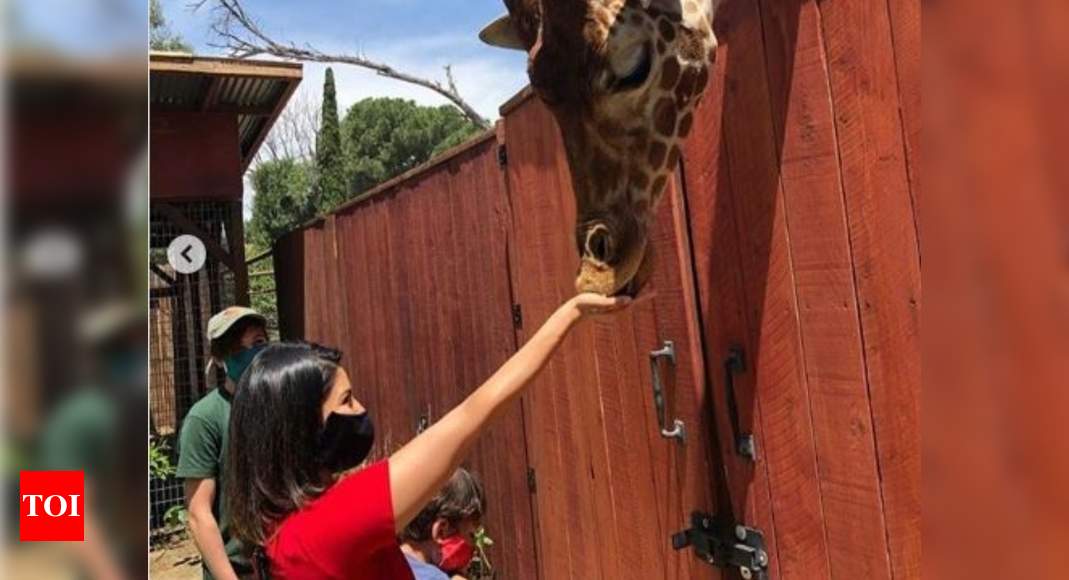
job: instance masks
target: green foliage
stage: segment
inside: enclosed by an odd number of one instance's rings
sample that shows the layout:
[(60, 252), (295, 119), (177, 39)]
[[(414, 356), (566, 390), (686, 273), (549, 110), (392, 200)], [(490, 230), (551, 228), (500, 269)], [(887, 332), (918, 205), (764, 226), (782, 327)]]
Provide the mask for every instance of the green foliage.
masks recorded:
[(256, 193), (253, 200), (252, 217), (247, 228), (247, 239), (256, 249), (265, 250), (270, 248), (275, 239), (314, 217), (317, 213), (311, 197), (315, 169), (309, 163), (291, 159), (279, 159), (259, 163), (251, 173), (251, 184)]
[[(273, 270), (273, 260), (269, 258), (250, 266), (250, 293), (251, 307), (264, 315), (268, 322), (268, 334), (270, 340), (278, 340), (278, 315), (276, 286), (274, 275), (252, 275), (257, 273), (269, 272)], [(250, 242), (246, 244), (246, 256), (251, 258), (269, 250), (270, 246), (257, 245)]]
[(472, 580), (478, 580), (494, 578), (494, 569), (485, 551), (494, 545), (493, 541), (487, 533), (484, 527), (480, 527), (474, 534), (476, 553), (469, 570), (469, 578)]
[(326, 72), (321, 110), (321, 122), (316, 145), (316, 164), (317, 174), (314, 197), (315, 208), (321, 212), (326, 212), (337, 206), (349, 198), (342, 144), (338, 117), (334, 78), (332, 69), (328, 68)]
[(368, 98), (352, 105), (345, 116), (342, 125), (346, 167), (350, 182), (350, 191), (354, 194), (363, 193), (378, 184), (430, 160), (433, 156), (461, 143), (480, 130), (452, 106), (428, 107), (418, 105), (412, 101), (394, 98)]
[(162, 441), (156, 437), (150, 437), (149, 448), (149, 458), (150, 476), (155, 479), (167, 479), (175, 474), (175, 468), (170, 458), (170, 446), (166, 441)]
[(181, 527), (185, 527), (188, 520), (188, 513), (184, 505), (180, 504), (177, 504), (170, 507), (164, 514), (164, 525), (170, 528)]
[(191, 48), (181, 36), (171, 31), (162, 10), (159, 0), (150, 0), (149, 13), (150, 35), (150, 46), (151, 50), (171, 51), (192, 52)]

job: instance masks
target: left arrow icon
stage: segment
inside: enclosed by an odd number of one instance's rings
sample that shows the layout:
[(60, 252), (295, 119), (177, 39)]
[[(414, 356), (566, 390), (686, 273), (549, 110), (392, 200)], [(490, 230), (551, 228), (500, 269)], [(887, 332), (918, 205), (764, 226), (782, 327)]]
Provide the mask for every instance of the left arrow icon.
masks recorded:
[(201, 240), (194, 236), (186, 234), (177, 237), (169, 244), (167, 252), (168, 262), (175, 271), (182, 274), (193, 274), (202, 268), (206, 261), (207, 254), (205, 246)]

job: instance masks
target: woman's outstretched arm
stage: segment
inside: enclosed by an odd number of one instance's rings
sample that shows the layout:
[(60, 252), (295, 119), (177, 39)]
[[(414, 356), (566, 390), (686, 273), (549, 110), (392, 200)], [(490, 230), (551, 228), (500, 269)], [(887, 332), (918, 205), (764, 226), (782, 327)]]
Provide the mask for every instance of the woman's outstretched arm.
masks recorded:
[(441, 419), (390, 457), (390, 481), (396, 529), (399, 533), (411, 521), (440, 488), (459, 465), (470, 447), (490, 420), (522, 391), (541, 370), (574, 325), (586, 315), (608, 313), (625, 307), (631, 300), (624, 298), (608, 298), (594, 294), (580, 294), (562, 305), (526, 344), (465, 400)]

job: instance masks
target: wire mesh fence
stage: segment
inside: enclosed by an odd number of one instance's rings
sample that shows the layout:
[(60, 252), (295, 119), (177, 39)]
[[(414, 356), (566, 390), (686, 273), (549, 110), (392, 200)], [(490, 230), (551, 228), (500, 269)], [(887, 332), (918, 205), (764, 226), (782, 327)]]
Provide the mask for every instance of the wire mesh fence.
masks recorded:
[[(239, 253), (228, 254), (233, 260), (219, 253), (225, 249), (240, 247), (241, 202), (193, 202), (179, 204), (154, 204), (150, 216), (150, 433), (163, 468), (154, 470), (150, 482), (150, 524), (154, 539), (160, 534), (172, 531), (180, 521), (177, 515), (183, 503), (183, 483), (172, 474), (180, 451), (178, 439), (184, 418), (192, 406), (213, 388), (222, 384), (223, 376), (219, 369), (208, 373), (209, 345), (206, 336), (207, 323), (212, 314), (242, 300), (237, 268), (245, 269)], [(181, 234), (193, 234), (212, 249), (203, 267), (192, 274), (178, 273), (167, 261), (167, 246)]]

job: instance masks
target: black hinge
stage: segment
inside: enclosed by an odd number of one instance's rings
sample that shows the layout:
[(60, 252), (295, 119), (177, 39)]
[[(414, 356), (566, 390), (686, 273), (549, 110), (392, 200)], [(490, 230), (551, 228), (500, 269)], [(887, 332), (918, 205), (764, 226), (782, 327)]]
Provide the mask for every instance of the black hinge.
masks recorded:
[(713, 566), (727, 569), (732, 568), (737, 569), (744, 580), (754, 579), (764, 580), (768, 578), (768, 555), (762, 532), (756, 529), (736, 524), (726, 519), (694, 511), (691, 518), (691, 529), (672, 535), (672, 547), (677, 551), (692, 545), (698, 558)]
[(497, 153), (499, 165), (503, 167), (507, 165), (508, 161), (508, 155), (507, 146), (503, 145), (499, 145)]
[(535, 470), (532, 468), (528, 468), (527, 473), (527, 480), (528, 488), (530, 493), (536, 493), (537, 489)]
[(514, 304), (512, 307), (512, 317), (515, 329), (522, 329), (523, 324), (523, 320), (522, 307), (518, 304)]

